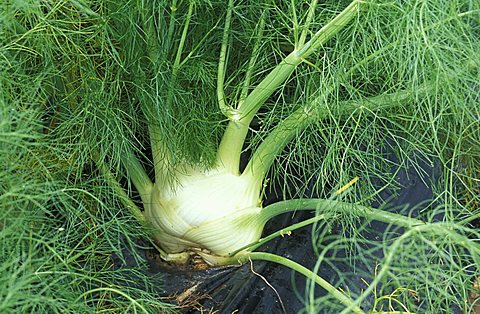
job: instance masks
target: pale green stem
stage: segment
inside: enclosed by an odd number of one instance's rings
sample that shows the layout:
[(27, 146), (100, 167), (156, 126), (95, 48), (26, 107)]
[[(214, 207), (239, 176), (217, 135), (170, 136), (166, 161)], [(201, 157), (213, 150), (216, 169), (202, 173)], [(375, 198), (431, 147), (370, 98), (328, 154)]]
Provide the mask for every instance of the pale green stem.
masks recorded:
[[(123, 168), (127, 171), (127, 176), (131, 181), (137, 190), (141, 198), (143, 203), (146, 204), (150, 201), (150, 196), (153, 184), (145, 171), (143, 167), (138, 159), (130, 149), (127, 149), (123, 154), (121, 162), (122, 162)], [(92, 152), (91, 155), (92, 160), (94, 161), (98, 168), (106, 178), (111, 179), (118, 184), (118, 182), (111, 173), (104, 161), (99, 158), (98, 152)]]
[(263, 209), (272, 212), (267, 215), (272, 217), (285, 212), (302, 209), (309, 209), (318, 210), (320, 214), (327, 213), (332, 214), (355, 211), (355, 215), (369, 219), (380, 221), (390, 224), (394, 224), (401, 227), (407, 228), (411, 228), (418, 225), (423, 225), (426, 223), (421, 220), (389, 212), (383, 210), (361, 205), (344, 202), (336, 200), (320, 199), (295, 199), (278, 202), (270, 205)]
[(120, 200), (124, 205), (130, 212), (142, 225), (146, 225), (146, 221), (144, 216), (142, 212), (134, 202), (130, 198), (111, 172), (105, 164), (105, 163), (100, 161), (96, 160), (96, 164), (103, 176), (107, 180), (107, 184), (114, 189)]
[(206, 33), (204, 35), (201, 39), (197, 41), (196, 45), (183, 59), (178, 66), (179, 68), (183, 66), (187, 61), (191, 59), (194, 54), (202, 47), (202, 45), (210, 35), (212, 31), (213, 31), (217, 28), (219, 23), (220, 23), (220, 20), (218, 20), (216, 24)]
[[(296, 13), (296, 9), (297, 5), (296, 6), (295, 0), (291, 0), (290, 6), (292, 18), (291, 18), (293, 25), (293, 36), (295, 43), (298, 43), (298, 31), (299, 27), (298, 18)], [(294, 48), (298, 48), (296, 44)]]
[(229, 0), (225, 22), (222, 41), (219, 60), (217, 76), (217, 99), (220, 109), (225, 116), (230, 119), (231, 114), (232, 114), (231, 110), (232, 108), (226, 104), (225, 97), (224, 87), (225, 75), (225, 68), (227, 60), (227, 55), (229, 35), (228, 34), (230, 30), (231, 20), (233, 8), (233, 0)]
[(168, 152), (164, 146), (160, 128), (153, 123), (149, 123), (148, 126), (152, 157), (155, 174), (155, 182), (158, 183), (163, 182), (166, 171), (170, 162), (170, 158)]
[(285, 58), (272, 70), (246, 98), (236, 113), (236, 117), (228, 124), (218, 150), (217, 163), (234, 173), (238, 173), (240, 156), (251, 121), (259, 109), (264, 103), (290, 76), (298, 65), (318, 48), (326, 42), (344, 27), (356, 16), (360, 1), (354, 0), (352, 3), (315, 34), (300, 50), (295, 50)]
[[(247, 245), (229, 254), (229, 256), (233, 256), (240, 252), (248, 249), (248, 251), (253, 251), (264, 244), (274, 239), (279, 236), (290, 235), (291, 232), (324, 219), (328, 216), (324, 215), (318, 215), (314, 217), (289, 226), (281, 229), (264, 237), (253, 243)], [(312, 210), (310, 209), (296, 208), (289, 211), (304, 210)], [(277, 213), (277, 215), (281, 213)]]
[(309, 28), (312, 21), (315, 16), (315, 11), (318, 1), (316, 0), (312, 0), (310, 4), (310, 7), (308, 12), (306, 21), (303, 27), (298, 44), (296, 42), (295, 48), (297, 49), (298, 48), (299, 49), (304, 46), (307, 36), (309, 32)]
[[(246, 256), (253, 260), (258, 259), (270, 261), (279, 263), (303, 274), (314, 281), (345, 304), (348, 307), (341, 313), (347, 313), (359, 311), (358, 305), (369, 295), (382, 279), (387, 272), (396, 253), (400, 248), (403, 241), (415, 233), (421, 233), (425, 232), (437, 234), (441, 236), (448, 236), (468, 250), (480, 251), (480, 246), (472, 242), (466, 237), (456, 232), (452, 228), (452, 224), (444, 223), (429, 223), (413, 218), (369, 207), (332, 200), (318, 199), (307, 199), (303, 200), (289, 200), (273, 204), (265, 208), (276, 214), (297, 209), (303, 209), (310, 208), (328, 212), (332, 214), (355, 210), (355, 214), (364, 218), (384, 222), (388, 224), (396, 224), (409, 230), (399, 238), (389, 247), (389, 251), (382, 265), (381, 269), (374, 280), (358, 299), (352, 300), (340, 292), (328, 283), (311, 271), (296, 263), (287, 259), (273, 254), (256, 252), (252, 253), (243, 253), (241, 257)], [(290, 231), (325, 218), (323, 214), (300, 223), (290, 226), (260, 240), (254, 244), (242, 249), (254, 250), (254, 249), (275, 237), (286, 234)]]
[[(391, 47), (388, 45), (383, 48), (378, 50), (366, 58), (359, 62), (353, 66), (346, 72), (341, 77), (347, 77), (350, 75), (361, 66), (374, 58), (389, 48)], [(325, 91), (318, 97), (311, 102), (321, 104), (327, 95), (331, 93), (334, 89), (333, 85), (325, 89)], [(301, 118), (302, 114), (301, 113), (302, 109), (300, 108), (297, 113), (293, 113)], [(284, 147), (283, 146), (279, 146), (280, 149), (278, 150), (277, 154), (281, 152)], [(324, 114), (327, 115), (329, 111), (325, 107)], [(296, 133), (291, 134), (292, 136), (301, 130), (292, 130)], [(275, 147), (276, 143), (272, 143), (272, 147)], [(339, 107), (345, 108), (343, 105)], [(360, 104), (356, 107), (360, 108)], [(279, 139), (283, 141), (281, 137)], [(270, 166), (266, 165), (268, 166), (267, 171)], [(260, 182), (261, 180), (260, 176), (259, 178)], [(353, 110), (354, 108), (350, 108)], [(272, 155), (276, 156), (275, 154)], [(381, 97), (383, 96), (378, 96)], [(299, 126), (300, 128), (300, 123)], [(288, 138), (288, 133), (287, 136)]]
[[(168, 169), (171, 159), (167, 150), (164, 145), (164, 140), (161, 136), (161, 129), (154, 123), (150, 123), (149, 128), (149, 132), (155, 171), (155, 181), (158, 184), (166, 184), (165, 182), (166, 178), (164, 177)], [(194, 1), (190, 1), (186, 18), (183, 27), (181, 38), (177, 49), (170, 80), (170, 85), (167, 96), (167, 107), (171, 107), (173, 100), (175, 87), (174, 87), (177, 77), (181, 62), (181, 58), (193, 12), (194, 6)], [(172, 1), (171, 14), (168, 35), (168, 39), (171, 40), (174, 30), (175, 14), (177, 9), (176, 5), (176, 1)], [(151, 36), (157, 33), (153, 31), (153, 22), (149, 24), (151, 25), (151, 32), (150, 30)], [(150, 55), (151, 60), (157, 60), (158, 56)], [(155, 44), (151, 44), (148, 46), (156, 46), (157, 42)], [(152, 65), (156, 68), (156, 64)]]
[(175, 82), (176, 78), (178, 72), (182, 54), (185, 43), (186, 38), (187, 36), (190, 23), (193, 12), (194, 5), (194, 1), (190, 1), (188, 10), (181, 37), (177, 51), (173, 66), (172, 73), (172, 77)]
[(389, 212), (379, 209), (330, 199), (293, 199), (279, 202), (269, 205), (263, 209), (259, 218), (264, 224), (270, 219), (278, 215), (289, 212), (303, 210), (316, 210), (321, 213), (311, 218), (281, 229), (253, 243), (247, 245), (229, 254), (229, 256), (233, 256), (245, 250), (252, 251), (276, 237), (287, 235), (292, 231), (336, 215), (354, 210), (356, 215), (390, 224), (394, 224), (409, 229), (419, 225), (425, 225), (424, 221), (394, 213)]
[(95, 12), (83, 3), (80, 2), (75, 0), (70, 0), (71, 3), (78, 9), (83, 13), (89, 16), (97, 18), (102, 18), (102, 16)]
[[(159, 47), (158, 38), (153, 16), (153, 9), (151, 8), (142, 16), (143, 19), (143, 23), (146, 27), (146, 32), (147, 54), (154, 73), (156, 74), (158, 69), (158, 64), (160, 57), (166, 53), (166, 51), (160, 52), (160, 48), (167, 49), (166, 47)], [(166, 151), (162, 144), (161, 131), (155, 122), (149, 121), (148, 126), (149, 135), (154, 167), (155, 169), (155, 181), (159, 182), (163, 175), (162, 169), (167, 165), (168, 161), (165, 157)], [(173, 32), (173, 26), (174, 14), (176, 10), (176, 0), (174, 0), (172, 4), (172, 13), (169, 31)], [(148, 82), (145, 72), (141, 71), (141, 82)], [(146, 115), (148, 115), (148, 107), (144, 109)], [(142, 89), (138, 88), (139, 93), (143, 93)]]
[[(160, 56), (160, 46), (159, 46), (157, 33), (155, 27), (155, 23), (153, 13), (153, 8), (148, 9), (150, 10), (145, 10), (144, 14), (142, 14), (143, 23), (146, 28), (146, 32), (147, 54), (150, 61), (155, 68), (156, 63)], [(146, 5), (145, 3), (141, 5)]]
[(122, 162), (127, 172), (128, 177), (134, 185), (138, 192), (144, 204), (148, 204), (150, 201), (150, 197), (153, 185), (144, 168), (136, 156), (134, 156), (133, 152), (129, 151), (130, 152), (125, 153), (122, 159)]
[[(170, 9), (171, 11), (169, 24), (168, 29), (167, 37), (169, 41), (168, 43), (171, 44), (175, 28), (176, 17), (177, 7), (177, 0), (172, 0), (172, 5), (171, 3)], [(169, 45), (165, 45), (164, 48), (165, 49), (164, 53), (165, 57), (168, 53), (168, 49), (172, 47)]]
[[(255, 151), (242, 175), (251, 176), (256, 178), (256, 185), (261, 185), (275, 158), (281, 153), (284, 148), (296, 135), (313, 122), (326, 118), (332, 111), (336, 111), (336, 115), (348, 114), (359, 109), (371, 111), (386, 109), (400, 105), (412, 98), (413, 91), (400, 91), (395, 93), (366, 98), (361, 100), (349, 101), (342, 102), (334, 107), (324, 105), (323, 94), (312, 101), (309, 105), (305, 105), (297, 109), (285, 119), (269, 134)], [(419, 89), (415, 93), (422, 92), (427, 89)]]
[[(228, 117), (230, 122), (236, 121), (238, 112), (247, 96), (250, 83), (257, 56), (257, 52), (259, 48), (261, 40), (263, 36), (263, 32), (265, 25), (265, 11), (261, 17), (259, 25), (258, 35), (254, 46), (252, 55), (249, 61), (248, 67), (243, 84), (238, 105), (236, 109), (231, 108), (225, 104), (224, 86), (223, 85), (225, 75), (224, 64), (226, 59), (225, 55), (227, 43), (226, 37), (228, 36), (226, 32), (224, 34), (224, 39), (222, 45), (222, 50), (220, 59), (217, 86), (217, 91), (219, 106), (223, 113)], [(220, 148), (218, 160), (223, 161), (220, 165), (226, 169), (231, 173), (235, 174), (239, 174), (239, 168), (240, 152), (236, 154), (227, 154), (223, 156), (220, 156)], [(244, 145), (243, 143), (235, 142), (236, 147)], [(228, 25), (230, 24), (229, 17), (227, 14)], [(227, 22), (224, 28), (227, 29)]]
[(326, 42), (332, 37), (346, 26), (357, 14), (360, 8), (361, 0), (353, 0), (346, 8), (326, 25), (321, 29), (315, 33), (312, 37), (302, 48), (298, 50), (298, 54), (303, 58), (307, 58), (309, 56)]
[(246, 136), (248, 132), (250, 123), (258, 109), (275, 90), (284, 83), (294, 70), (301, 62), (301, 59), (294, 51), (283, 60), (274, 68), (248, 96), (237, 111), (238, 117), (230, 121), (222, 138), (218, 151), (218, 163), (227, 169), (232, 173), (238, 173), (240, 156)]
[(305, 108), (301, 108), (294, 112), (279, 124), (267, 137), (255, 151), (241, 176), (247, 176), (252, 178), (252, 182), (259, 189), (263, 183), (263, 181), (276, 157), (280, 154), (286, 145), (300, 132), (313, 121), (303, 109)]
[(265, 26), (265, 16), (267, 11), (264, 11), (261, 16), (260, 21), (258, 27), (258, 32), (256, 40), (253, 48), (252, 53), (245, 76), (240, 96), (239, 105), (237, 106), (237, 110), (240, 109), (248, 94), (248, 90), (250, 87), (251, 78), (253, 74), (253, 70), (255, 65), (258, 54), (258, 50), (261, 42), (263, 38), (263, 33)]
[(327, 281), (318, 275), (314, 273), (305, 267), (291, 260), (284, 257), (269, 253), (259, 252), (253, 252), (246, 255), (252, 260), (262, 260), (276, 263), (287, 267), (303, 275), (307, 278), (313, 280), (330, 294), (343, 304), (350, 308), (353, 313), (359, 313), (366, 314), (360, 308), (353, 303), (353, 300), (333, 286)]
[(355, 0), (352, 3), (321, 29), (304, 45), (299, 50), (295, 50), (284, 59), (267, 76), (250, 94), (245, 101), (242, 107), (241, 120), (247, 120), (249, 123), (259, 109), (272, 93), (280, 87), (302, 61), (324, 44), (348, 24), (356, 15), (358, 8), (359, 1)]
[(188, 32), (189, 27), (193, 12), (194, 5), (194, 1), (190, 1), (188, 10), (186, 18), (183, 27), (182, 33), (179, 44), (177, 48), (176, 54), (174, 62), (172, 69), (172, 74), (169, 82), (170, 86), (167, 97), (167, 107), (171, 107), (173, 100), (175, 86), (181, 61), (181, 57), (183, 53), (183, 50)]

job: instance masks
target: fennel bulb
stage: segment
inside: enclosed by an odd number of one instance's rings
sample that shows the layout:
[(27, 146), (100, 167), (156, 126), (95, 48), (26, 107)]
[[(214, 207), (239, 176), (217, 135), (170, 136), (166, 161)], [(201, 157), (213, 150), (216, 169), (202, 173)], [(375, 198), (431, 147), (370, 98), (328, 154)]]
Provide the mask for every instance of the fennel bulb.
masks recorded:
[(155, 233), (155, 238), (160, 246), (168, 253), (178, 253), (194, 249), (204, 249), (216, 255), (225, 255), (256, 241), (260, 238), (265, 222), (260, 217), (261, 208), (260, 191), (252, 176), (232, 174), (223, 170), (215, 170), (204, 173), (196, 169), (192, 169), (178, 177), (179, 182), (174, 186), (163, 187), (156, 183), (152, 189), (150, 202), (146, 207), (146, 219), (159, 231)]

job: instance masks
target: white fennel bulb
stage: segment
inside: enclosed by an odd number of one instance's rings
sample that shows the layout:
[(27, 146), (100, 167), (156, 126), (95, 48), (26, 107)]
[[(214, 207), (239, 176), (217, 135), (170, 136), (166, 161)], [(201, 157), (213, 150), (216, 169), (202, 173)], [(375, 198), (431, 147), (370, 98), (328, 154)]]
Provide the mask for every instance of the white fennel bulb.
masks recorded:
[(249, 244), (256, 241), (260, 238), (265, 222), (260, 217), (261, 208), (260, 199), (261, 187), (248, 175), (236, 175), (220, 170), (209, 171), (205, 173), (195, 170), (191, 170), (178, 178), (179, 183), (172, 187), (165, 187), (155, 184), (152, 190), (150, 202), (146, 207), (146, 218), (157, 230), (155, 237), (161, 247), (168, 253), (177, 253), (195, 249), (205, 249), (215, 255), (224, 256)]

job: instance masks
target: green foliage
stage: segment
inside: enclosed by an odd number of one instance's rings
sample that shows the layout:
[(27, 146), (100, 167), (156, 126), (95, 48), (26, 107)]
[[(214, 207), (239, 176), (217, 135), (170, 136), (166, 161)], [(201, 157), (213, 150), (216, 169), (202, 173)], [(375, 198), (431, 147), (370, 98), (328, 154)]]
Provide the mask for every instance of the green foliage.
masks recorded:
[[(0, 312), (80, 312), (132, 310), (153, 312), (166, 309), (152, 288), (157, 282), (135, 270), (117, 270), (109, 257), (122, 254), (122, 245), (135, 252), (135, 240), (147, 234), (125, 209), (125, 195), (119, 194), (119, 184), (109, 184), (112, 173), (131, 195), (137, 195), (131, 181), (131, 160), (139, 160), (150, 177), (174, 182), (179, 165), (193, 165), (208, 168), (214, 166), (221, 137), (228, 122), (219, 107), (217, 96), (217, 68), (224, 36), (226, 1), (97, 0), (7, 0), (0, 4), (0, 252)], [(357, 17), (336, 35), (308, 56), (265, 102), (254, 118), (244, 148), (244, 158), (262, 147), (277, 148), (267, 181), (282, 198), (329, 197), (333, 186), (340, 186), (357, 176), (361, 180), (343, 200), (368, 205), (373, 201), (388, 201), (380, 197), (382, 190), (400, 188), (394, 174), (402, 169), (415, 168), (435, 190), (434, 201), (420, 209), (423, 221), (433, 223), (432, 229), (398, 229), (393, 221), (381, 241), (369, 239), (371, 220), (353, 211), (344, 211), (311, 230), (320, 263), (359, 265), (357, 275), (364, 271), (366, 293), (349, 286), (349, 274), (339, 273), (334, 286), (350, 287), (352, 297), (371, 310), (449, 311), (452, 305), (464, 309), (470, 283), (478, 273), (477, 231), (468, 227), (479, 216), (480, 69), (480, 3), (467, 0), (362, 0)], [(300, 46), (348, 5), (348, 1), (235, 1), (226, 44), (225, 74), (223, 78), (226, 105), (234, 108), (290, 53)], [(308, 311), (342, 311), (330, 296), (317, 298), (312, 285), (307, 296)], [(282, 128), (282, 121), (303, 110), (309, 113), (308, 123)], [(419, 165), (420, 158), (442, 170), (433, 184)], [(276, 129), (289, 142), (281, 144), (269, 134)], [(335, 222), (343, 226), (341, 233), (328, 233)], [(377, 265), (367, 265), (365, 261), (377, 258), (382, 253)], [(438, 229), (452, 229), (452, 235), (438, 233)], [(435, 223), (433, 217), (441, 217), (443, 225)], [(395, 298), (393, 309), (385, 304)], [(124, 283), (143, 282), (144, 286)]]
[[(92, 52), (88, 55), (89, 43), (101, 32), (90, 24), (90, 18), (81, 19), (83, 13), (69, 2), (45, 1), (16, 2), (1, 3), (0, 18), (0, 160), (2, 166), (0, 173), (0, 312), (5, 313), (77, 313), (133, 311), (144, 312), (167, 311), (170, 306), (159, 301), (157, 293), (153, 288), (159, 281), (154, 278), (148, 278), (137, 269), (120, 269), (124, 247), (134, 252), (136, 246), (132, 239), (144, 234), (132, 218), (120, 213), (118, 198), (91, 166), (90, 151), (107, 144), (93, 141), (91, 130), (82, 133), (82, 122), (95, 122), (105, 117), (105, 110), (92, 105), (92, 100), (108, 99), (110, 95), (87, 93), (85, 88), (94, 82), (93, 75), (96, 55)], [(119, 140), (117, 125), (99, 125)], [(59, 125), (64, 117), (74, 113), (79, 121)], [(82, 75), (91, 75), (86, 77), (79, 76), (67, 86), (62, 83), (69, 74)], [(69, 102), (73, 105), (64, 107), (66, 111), (58, 111), (62, 104)], [(87, 100), (78, 101), (82, 93), (86, 95)], [(66, 94), (67, 89), (75, 89), (75, 93)]]

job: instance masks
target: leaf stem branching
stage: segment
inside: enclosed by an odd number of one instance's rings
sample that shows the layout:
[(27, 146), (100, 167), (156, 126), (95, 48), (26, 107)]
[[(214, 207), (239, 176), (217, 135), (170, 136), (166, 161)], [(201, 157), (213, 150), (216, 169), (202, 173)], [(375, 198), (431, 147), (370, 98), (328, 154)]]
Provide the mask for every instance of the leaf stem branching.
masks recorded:
[(269, 97), (287, 80), (297, 67), (305, 59), (347, 25), (356, 16), (360, 3), (358, 0), (354, 0), (341, 12), (321, 29), (314, 34), (310, 40), (297, 50), (297, 49), (292, 52), (281, 61), (253, 90), (245, 99), (238, 113), (238, 119), (229, 122), (226, 128), (218, 149), (218, 164), (228, 168), (234, 173), (238, 172), (240, 156), (249, 128), (251, 122), (257, 112)]

